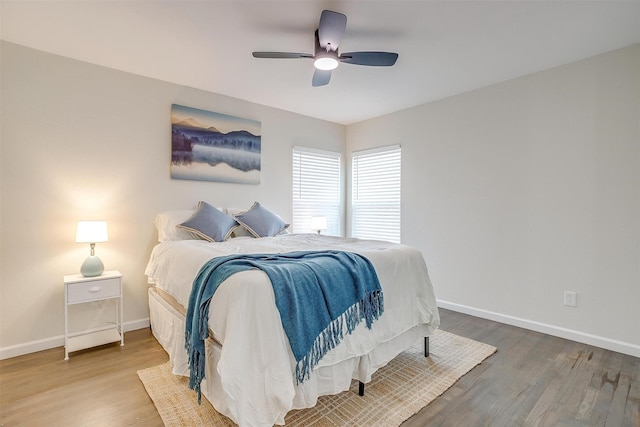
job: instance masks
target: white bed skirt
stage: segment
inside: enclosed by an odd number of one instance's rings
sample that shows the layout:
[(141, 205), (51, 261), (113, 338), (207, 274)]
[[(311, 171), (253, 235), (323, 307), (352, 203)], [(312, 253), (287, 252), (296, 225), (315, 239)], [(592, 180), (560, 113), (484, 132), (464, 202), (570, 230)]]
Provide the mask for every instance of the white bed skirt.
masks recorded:
[[(352, 379), (368, 383), (375, 372), (419, 339), (430, 335), (433, 331), (432, 326), (421, 324), (386, 342), (379, 345), (368, 354), (348, 359), (330, 366), (320, 366), (313, 371), (309, 379), (295, 387), (296, 392), (289, 409), (301, 409), (315, 406), (319, 396), (339, 393), (348, 390)], [(169, 355), (173, 374), (185, 376), (189, 376), (188, 362), (184, 339), (185, 329), (185, 317), (159, 294), (154, 287), (150, 287), (148, 292), (149, 296), (150, 320), (153, 334), (161, 345)], [(212, 404), (217, 411), (233, 419), (227, 406), (225, 394), (216, 371), (216, 366), (220, 356), (221, 346), (211, 338), (205, 341), (207, 357), (206, 378), (201, 385), (202, 393)], [(276, 420), (276, 424), (284, 424), (284, 416), (282, 419)]]

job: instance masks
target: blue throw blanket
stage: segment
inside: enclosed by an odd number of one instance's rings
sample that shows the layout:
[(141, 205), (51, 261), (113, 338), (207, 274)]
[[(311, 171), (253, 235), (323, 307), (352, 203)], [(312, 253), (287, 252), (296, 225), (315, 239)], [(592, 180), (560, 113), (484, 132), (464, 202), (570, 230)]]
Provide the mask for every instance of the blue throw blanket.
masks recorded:
[(251, 269), (262, 269), (268, 276), (272, 284), (277, 307), (296, 362), (296, 377), (298, 384), (308, 378), (310, 373), (324, 355), (339, 344), (345, 333), (350, 334), (361, 321), (365, 319), (368, 329), (383, 312), (383, 295), (375, 269), (368, 259), (358, 254), (340, 251), (301, 251), (281, 254), (247, 254), (224, 256), (211, 259), (200, 270), (194, 282), (187, 312), (185, 338), (190, 370), (190, 388), (197, 390), (199, 403), (201, 398), (200, 385), (205, 375), (205, 352), (204, 341), (208, 336), (208, 315), (211, 298), (220, 284), (234, 273)]

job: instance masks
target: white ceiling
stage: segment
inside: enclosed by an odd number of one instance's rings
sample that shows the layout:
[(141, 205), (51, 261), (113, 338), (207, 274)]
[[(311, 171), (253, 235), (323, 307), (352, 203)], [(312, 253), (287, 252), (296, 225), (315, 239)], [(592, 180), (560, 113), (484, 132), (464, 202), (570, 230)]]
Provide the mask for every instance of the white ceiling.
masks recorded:
[[(230, 96), (342, 124), (349, 124), (556, 66), (640, 42), (640, 1), (358, 1), (115, 1), (1, 1), (1, 33), (4, 40), (45, 51), (137, 74)], [(398, 52), (400, 57), (394, 67), (368, 67), (342, 64), (335, 70), (328, 86), (312, 88), (313, 64), (307, 59), (268, 60), (252, 58), (251, 51), (284, 51), (313, 53), (313, 35), (323, 8), (347, 14), (347, 28), (339, 51), (376, 50)]]

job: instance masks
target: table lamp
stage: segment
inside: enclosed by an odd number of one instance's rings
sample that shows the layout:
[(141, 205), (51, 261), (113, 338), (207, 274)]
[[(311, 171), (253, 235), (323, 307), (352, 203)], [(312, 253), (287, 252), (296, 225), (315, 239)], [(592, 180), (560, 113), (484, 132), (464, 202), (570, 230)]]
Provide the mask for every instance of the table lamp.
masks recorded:
[(76, 237), (76, 242), (83, 243), (90, 243), (91, 252), (89, 257), (86, 258), (81, 267), (81, 274), (86, 277), (100, 276), (104, 270), (104, 266), (102, 262), (95, 254), (95, 244), (99, 242), (104, 242), (108, 241), (107, 225), (105, 221), (79, 221), (78, 223)]
[(322, 216), (317, 216), (319, 217), (312, 217), (311, 220), (311, 228), (312, 230), (316, 230), (319, 235), (321, 231), (322, 230), (326, 230), (327, 228), (327, 221), (326, 217)]

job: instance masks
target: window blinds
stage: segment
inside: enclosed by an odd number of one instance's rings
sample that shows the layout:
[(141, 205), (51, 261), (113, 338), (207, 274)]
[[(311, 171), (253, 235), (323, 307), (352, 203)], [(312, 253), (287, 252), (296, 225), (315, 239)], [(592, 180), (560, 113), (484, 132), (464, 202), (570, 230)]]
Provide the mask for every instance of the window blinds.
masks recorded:
[(317, 230), (311, 230), (311, 218), (317, 216), (324, 216), (327, 220), (327, 230), (323, 230), (321, 234), (342, 236), (341, 209), (341, 153), (320, 150), (303, 147), (293, 147), (293, 220), (292, 229), (294, 233), (304, 233), (313, 232)]
[(371, 150), (360, 151), (352, 153), (352, 197), (351, 216), (352, 222), (351, 233), (353, 237), (390, 241), (400, 243), (401, 236), (400, 232), (401, 186), (401, 149), (400, 145), (395, 145)]

